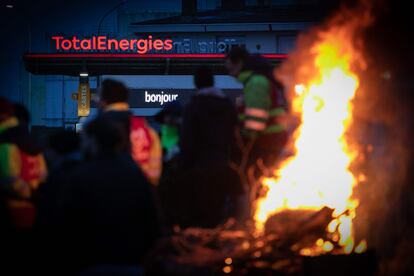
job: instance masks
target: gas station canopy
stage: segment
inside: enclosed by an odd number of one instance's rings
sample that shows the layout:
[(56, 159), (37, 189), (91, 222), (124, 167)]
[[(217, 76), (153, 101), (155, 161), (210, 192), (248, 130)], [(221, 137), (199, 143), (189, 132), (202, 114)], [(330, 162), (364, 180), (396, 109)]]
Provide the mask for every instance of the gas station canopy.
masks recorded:
[[(195, 72), (196, 68), (202, 65), (207, 65), (212, 68), (213, 72), (218, 75), (227, 74), (223, 65), (225, 54), (145, 54), (123, 53), (54, 53), (40, 54), (28, 53), (23, 56), (26, 70), (34, 74), (49, 75), (61, 75), (78, 76), (82, 72), (86, 73), (90, 76), (103, 75), (191, 75)], [(278, 64), (288, 56), (284, 54), (262, 54), (274, 65)]]

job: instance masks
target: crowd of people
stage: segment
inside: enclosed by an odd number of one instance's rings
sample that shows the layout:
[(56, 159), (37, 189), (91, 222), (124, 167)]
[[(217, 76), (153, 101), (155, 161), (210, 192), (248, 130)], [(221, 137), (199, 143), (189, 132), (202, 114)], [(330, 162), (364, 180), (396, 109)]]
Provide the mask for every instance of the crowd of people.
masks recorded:
[(143, 118), (134, 116), (128, 106), (128, 89), (120, 82), (107, 78), (99, 87), (99, 114), (85, 123), (80, 133), (61, 131), (50, 136), (45, 148), (38, 147), (29, 131), (29, 113), (20, 105), (14, 104), (3, 98), (0, 99), (0, 208), (1, 216), (0, 227), (3, 252), (7, 255), (5, 265), (0, 268), (19, 274), (36, 271), (44, 275), (142, 275), (146, 257), (162, 237), (167, 237), (178, 227), (203, 227), (214, 228), (232, 217), (239, 221), (249, 217), (248, 208), (251, 197), (249, 176), (257, 178), (265, 174), (276, 162), (288, 137), (284, 119), (287, 109), (282, 87), (273, 76), (272, 67), (261, 56), (249, 54), (244, 48), (234, 48), (226, 55), (225, 66), (230, 74), (243, 84), (243, 96), (234, 103), (214, 83), (213, 73), (209, 67), (201, 67), (194, 73), (194, 82), (197, 92), (183, 108), (174, 102), (168, 105), (154, 118), (160, 124), (159, 133)]

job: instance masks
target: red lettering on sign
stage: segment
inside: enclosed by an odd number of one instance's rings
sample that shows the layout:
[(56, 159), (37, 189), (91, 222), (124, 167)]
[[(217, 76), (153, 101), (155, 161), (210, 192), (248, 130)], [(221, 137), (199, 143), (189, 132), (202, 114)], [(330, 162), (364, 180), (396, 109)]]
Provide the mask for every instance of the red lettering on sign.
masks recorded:
[(171, 39), (167, 39), (166, 41), (165, 39), (164, 46), (164, 50), (168, 51), (172, 49), (173, 47), (173, 43), (172, 45), (173, 41)]
[(149, 51), (154, 50), (164, 50), (168, 51), (172, 49), (172, 39), (161, 40), (163, 39), (155, 39), (154, 41), (152, 35), (148, 35), (147, 39), (123, 39), (119, 40), (115, 39), (109, 39), (105, 36), (93, 36), (90, 38), (86, 38), (80, 39), (74, 35), (71, 39), (67, 39), (62, 36), (52, 36), (52, 39), (55, 43), (55, 49), (58, 50), (68, 51), (73, 50), (80, 51), (109, 51), (113, 50), (130, 51), (136, 51), (140, 54), (145, 54)]
[(73, 47), (75, 50), (79, 50), (81, 49), (79, 45), (77, 44), (81, 41), (75, 37), (77, 36), (74, 36), (72, 39)]
[(118, 50), (119, 48), (118, 44), (118, 40), (114, 39), (109, 39), (108, 42), (108, 49), (110, 50), (115, 49), (113, 50)]
[(162, 40), (157, 39), (157, 40), (154, 41), (153, 44), (155, 50), (162, 50), (164, 45)]
[(82, 50), (91, 50), (92, 48), (91, 44), (91, 40), (85, 39), (81, 41), (80, 45)]
[(52, 40), (55, 40), (55, 47), (58, 51), (60, 48), (60, 40), (63, 39), (63, 36), (54, 36), (53, 35)]
[(106, 45), (106, 37), (104, 36), (99, 36), (98, 39), (98, 45), (97, 49), (100, 50), (107, 50)]
[(124, 51), (128, 50), (129, 48), (129, 44), (128, 40), (124, 39), (123, 39), (119, 41), (119, 48)]
[(65, 50), (70, 50), (72, 48), (72, 44), (70, 40), (66, 39), (64, 39), (61, 44), (62, 49)]
[(146, 53), (148, 49), (148, 44), (147, 46), (148, 40), (143, 39), (139, 39), (137, 42), (138, 53), (142, 54)]

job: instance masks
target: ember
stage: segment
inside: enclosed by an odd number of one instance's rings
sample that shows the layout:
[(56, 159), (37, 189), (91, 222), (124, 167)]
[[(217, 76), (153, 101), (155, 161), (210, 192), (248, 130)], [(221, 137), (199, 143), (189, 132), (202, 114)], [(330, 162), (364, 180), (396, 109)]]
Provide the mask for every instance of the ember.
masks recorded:
[[(319, 211), (287, 211), (281, 212), (272, 217), (268, 222), (271, 232), (258, 236), (248, 229), (238, 231), (234, 221), (230, 221), (224, 225), (215, 229), (189, 228), (177, 232), (172, 239), (165, 240), (156, 251), (147, 265), (149, 275), (210, 275), (219, 273), (238, 275), (267, 275), (275, 273), (279, 275), (303, 275), (306, 271), (307, 275), (321, 275), (315, 265), (327, 265), (323, 259), (311, 259), (304, 257), (301, 251), (309, 249), (301, 249), (320, 242), (319, 236), (323, 234), (331, 218), (333, 210), (326, 207)], [(369, 260), (373, 265), (365, 265), (364, 269), (371, 269), (375, 268), (374, 260), (371, 254), (356, 256), (352, 254), (349, 259), (341, 257), (328, 259), (332, 262), (345, 262), (349, 260), (358, 263)], [(361, 265), (354, 268), (348, 268), (347, 273), (339, 275), (349, 275), (356, 271), (361, 272)], [(273, 224), (281, 226), (275, 232)]]

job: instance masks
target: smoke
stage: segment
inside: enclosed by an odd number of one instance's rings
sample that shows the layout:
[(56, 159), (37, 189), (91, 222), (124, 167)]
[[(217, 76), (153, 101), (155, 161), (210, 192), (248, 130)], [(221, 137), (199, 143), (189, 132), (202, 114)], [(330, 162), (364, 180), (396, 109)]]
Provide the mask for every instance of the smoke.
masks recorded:
[[(352, 51), (355, 55), (351, 58), (353, 62), (352, 66), (358, 70), (362, 70), (366, 69), (366, 64), (363, 55), (363, 42), (361, 39), (363, 31), (374, 21), (371, 11), (370, 1), (360, 1), (356, 6), (352, 7), (343, 4), (339, 11), (321, 24), (312, 28), (307, 32), (299, 35), (295, 50), (289, 54), (289, 58), (279, 69), (276, 73), (276, 77), (281, 80), (285, 87), (288, 99), (292, 102), (292, 100), (295, 96), (294, 86), (299, 83), (305, 83), (309, 80), (314, 78), (315, 74), (318, 70), (313, 62), (315, 55), (314, 45), (326, 39), (331, 39), (332, 44), (334, 44), (344, 52), (348, 52)], [(334, 34), (335, 38), (327, 38), (327, 36)]]
[[(409, 43), (409, 33), (401, 32), (409, 27), (409, 23), (400, 20), (405, 17), (394, 10), (396, 5), (398, 10), (404, 7), (389, 1), (382, 1), (373, 6), (376, 19), (373, 25), (369, 26), (360, 36), (364, 46), (363, 52), (366, 64), (366, 70), (360, 72), (361, 81), (359, 90), (354, 100), (354, 122), (349, 134), (349, 139), (358, 150), (359, 154), (352, 167), (353, 171), (357, 174), (362, 174), (366, 175), (366, 181), (359, 184), (354, 193), (356, 197), (360, 199), (360, 204), (355, 221), (356, 232), (359, 237), (366, 237), (369, 247), (374, 249), (380, 260), (379, 275), (403, 275), (414, 274), (411, 256), (414, 248), (413, 227), (414, 216), (413, 169), (413, 149), (412, 145), (413, 113), (412, 107), (413, 83), (409, 74), (412, 64), (409, 60), (412, 47), (407, 47)], [(411, 51), (404, 51), (402, 47), (406, 47)]]
[(413, 125), (413, 113), (412, 104), (414, 87), (410, 75), (412, 63), (410, 33), (402, 31), (408, 29), (409, 23), (408, 18), (396, 11), (405, 8), (398, 3), (396, 4), (389, 1), (381, 3), (375, 7), (376, 23), (365, 31), (363, 38), (366, 47), (364, 53), (367, 63), (367, 70), (361, 73), (362, 79), (360, 89), (362, 93), (358, 93), (354, 101), (355, 122), (350, 135), (355, 144), (359, 144), (362, 153), (353, 166), (356, 171), (366, 174), (367, 181), (358, 186), (355, 195), (361, 199), (357, 217), (355, 221), (358, 235), (364, 235), (368, 240), (368, 244), (375, 249), (380, 261), (379, 275), (413, 275), (412, 254), (414, 247), (414, 224), (413, 153), (412, 135)]

